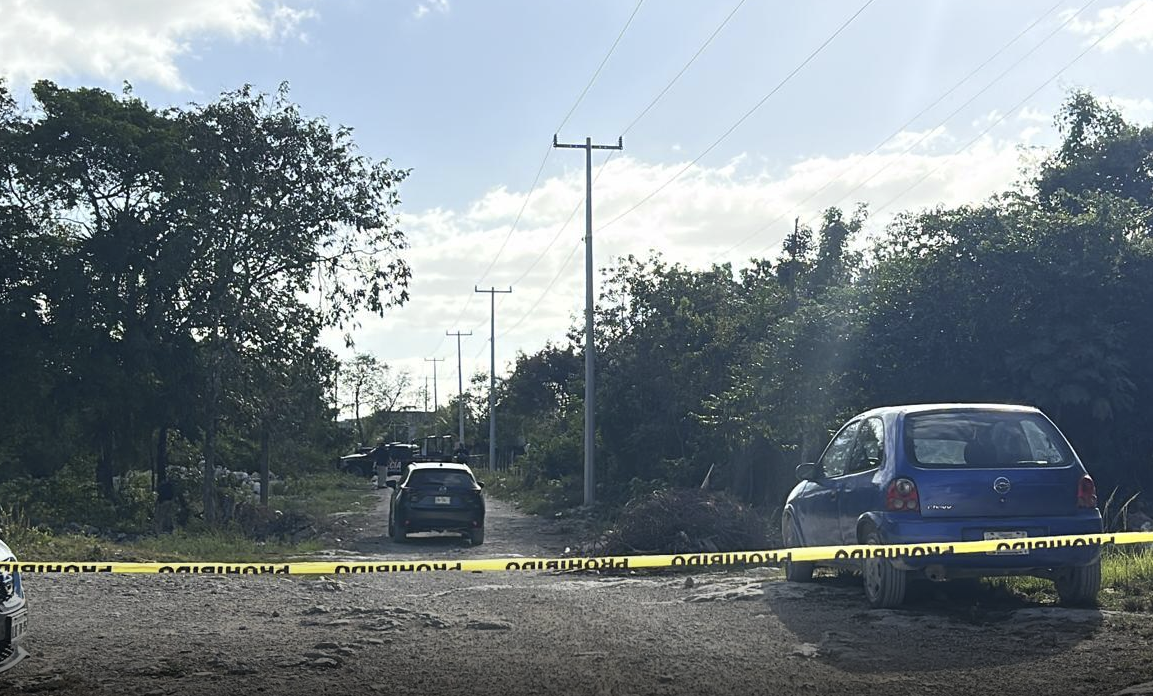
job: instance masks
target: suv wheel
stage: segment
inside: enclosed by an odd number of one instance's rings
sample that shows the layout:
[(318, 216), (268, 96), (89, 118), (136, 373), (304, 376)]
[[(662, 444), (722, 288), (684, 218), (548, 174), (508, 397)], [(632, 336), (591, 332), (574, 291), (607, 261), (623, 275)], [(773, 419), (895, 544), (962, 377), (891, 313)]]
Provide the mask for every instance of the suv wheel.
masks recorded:
[(484, 526), (469, 531), (469, 536), (472, 546), (478, 546), (484, 543), (485, 533)]
[(1067, 569), (1055, 577), (1055, 585), (1061, 604), (1073, 606), (1090, 606), (1095, 604), (1101, 585), (1101, 566), (1099, 559), (1092, 564), (1085, 566), (1080, 566)]
[[(896, 569), (888, 559), (880, 558), (868, 558), (863, 563), (862, 572), (866, 597), (872, 608), (890, 608), (898, 606), (904, 602), (907, 584), (907, 573)], [(870, 529), (865, 536), (863, 543), (870, 545), (878, 545), (883, 543), (878, 532)]]
[[(798, 562), (786, 561), (784, 565), (785, 579), (790, 582), (808, 582), (812, 580), (815, 568), (815, 564), (811, 562)], [(782, 537), (785, 548), (793, 548), (798, 547), (799, 541), (791, 516), (787, 515), (783, 518), (782, 527)]]
[(391, 519), (389, 520), (389, 534), (390, 538), (397, 542), (402, 542), (406, 541), (406, 532), (403, 526)]

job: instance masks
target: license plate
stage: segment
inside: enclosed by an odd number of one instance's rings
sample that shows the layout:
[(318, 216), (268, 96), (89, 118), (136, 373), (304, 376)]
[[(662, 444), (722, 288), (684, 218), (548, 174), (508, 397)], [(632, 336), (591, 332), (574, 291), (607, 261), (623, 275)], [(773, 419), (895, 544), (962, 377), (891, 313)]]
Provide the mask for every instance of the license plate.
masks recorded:
[(10, 617), (8, 621), (8, 641), (15, 642), (20, 640), (26, 631), (28, 626), (28, 617), (26, 613), (23, 613)]
[[(1007, 541), (1018, 540), (1027, 538), (1027, 533), (1023, 531), (988, 531), (984, 533), (984, 540), (1000, 541), (1003, 540)], [(987, 555), (1029, 555), (1028, 549), (1016, 549), (1014, 550), (1007, 550), (987, 552)]]
[(451, 496), (436, 496), (434, 499), (434, 503), (437, 505), (447, 505), (451, 503)]

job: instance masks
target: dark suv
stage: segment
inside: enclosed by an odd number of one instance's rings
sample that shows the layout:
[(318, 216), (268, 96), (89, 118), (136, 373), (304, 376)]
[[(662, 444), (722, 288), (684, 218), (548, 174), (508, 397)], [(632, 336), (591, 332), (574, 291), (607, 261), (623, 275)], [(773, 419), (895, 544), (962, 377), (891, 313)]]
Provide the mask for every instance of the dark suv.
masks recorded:
[(388, 536), (397, 541), (404, 541), (408, 534), (418, 532), (456, 532), (467, 536), (475, 546), (484, 542), (485, 503), (482, 490), (484, 485), (477, 481), (470, 468), (465, 464), (446, 462), (412, 463), (403, 479), (390, 479), (385, 483), (393, 489), (389, 513)]

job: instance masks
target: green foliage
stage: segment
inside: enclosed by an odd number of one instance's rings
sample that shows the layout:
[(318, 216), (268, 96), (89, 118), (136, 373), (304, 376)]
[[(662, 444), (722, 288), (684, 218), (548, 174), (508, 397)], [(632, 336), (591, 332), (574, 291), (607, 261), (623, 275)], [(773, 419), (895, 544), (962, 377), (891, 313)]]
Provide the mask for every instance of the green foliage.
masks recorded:
[[(784, 240), (780, 258), (755, 260), (736, 277), (726, 265), (696, 271), (653, 257), (622, 259), (606, 273), (597, 321), (599, 498), (620, 504), (635, 495), (668, 486), (697, 486), (708, 473), (709, 483), (766, 506), (777, 506), (794, 483), (793, 466), (819, 456), (832, 431), (853, 413), (885, 404), (964, 401), (1025, 403), (1041, 407), (1069, 437), (1103, 490), (1118, 489), (1121, 501), (1153, 486), (1153, 362), (1148, 359), (1153, 329), (1153, 128), (1127, 124), (1116, 111), (1085, 93), (1073, 92), (1057, 118), (1064, 141), (1040, 166), (1030, 183), (981, 204), (898, 215), (870, 249), (857, 242), (868, 212), (861, 206), (847, 219), (839, 209), (827, 209), (817, 231), (798, 225)], [(571, 343), (523, 357), (499, 391), (502, 428), (533, 444), (516, 485), (543, 506), (575, 504), (577, 499), (545, 493), (578, 482), (581, 475), (582, 353), (575, 328)]]
[[(114, 483), (154, 469), (158, 483), (166, 480), (168, 462), (253, 471), (272, 462), (284, 473), (325, 467), (345, 444), (334, 424), (335, 356), (317, 344), (322, 328), (347, 327), (358, 311), (380, 312), (406, 300), (409, 268), (400, 255), (406, 241), (394, 224), (399, 185), (409, 173), (358, 153), (350, 129), (303, 116), (283, 87), (272, 96), (245, 87), (205, 104), (158, 111), (131, 94), (66, 88), (44, 81), (31, 89), (37, 107), (24, 112), (0, 82), (0, 369), (5, 375), (5, 398), (0, 404), (0, 477), (30, 514), (51, 518), (71, 501), (73, 519), (104, 527), (144, 527), (151, 498), (132, 499)], [(22, 491), (60, 485), (49, 497), (24, 499)], [(203, 489), (205, 517), (214, 518), (212, 486)]]

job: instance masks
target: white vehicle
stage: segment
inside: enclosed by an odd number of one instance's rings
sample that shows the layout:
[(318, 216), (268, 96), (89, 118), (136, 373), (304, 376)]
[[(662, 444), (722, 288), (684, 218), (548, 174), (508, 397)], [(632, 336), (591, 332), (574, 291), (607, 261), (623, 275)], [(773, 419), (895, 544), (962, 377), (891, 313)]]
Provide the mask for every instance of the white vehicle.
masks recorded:
[(28, 616), (27, 605), (19, 573), (12, 566), (16, 561), (14, 554), (4, 542), (0, 540), (0, 564), (8, 564), (8, 568), (0, 565), (0, 672), (7, 671), (27, 656), (20, 644), (26, 633), (28, 626)]

